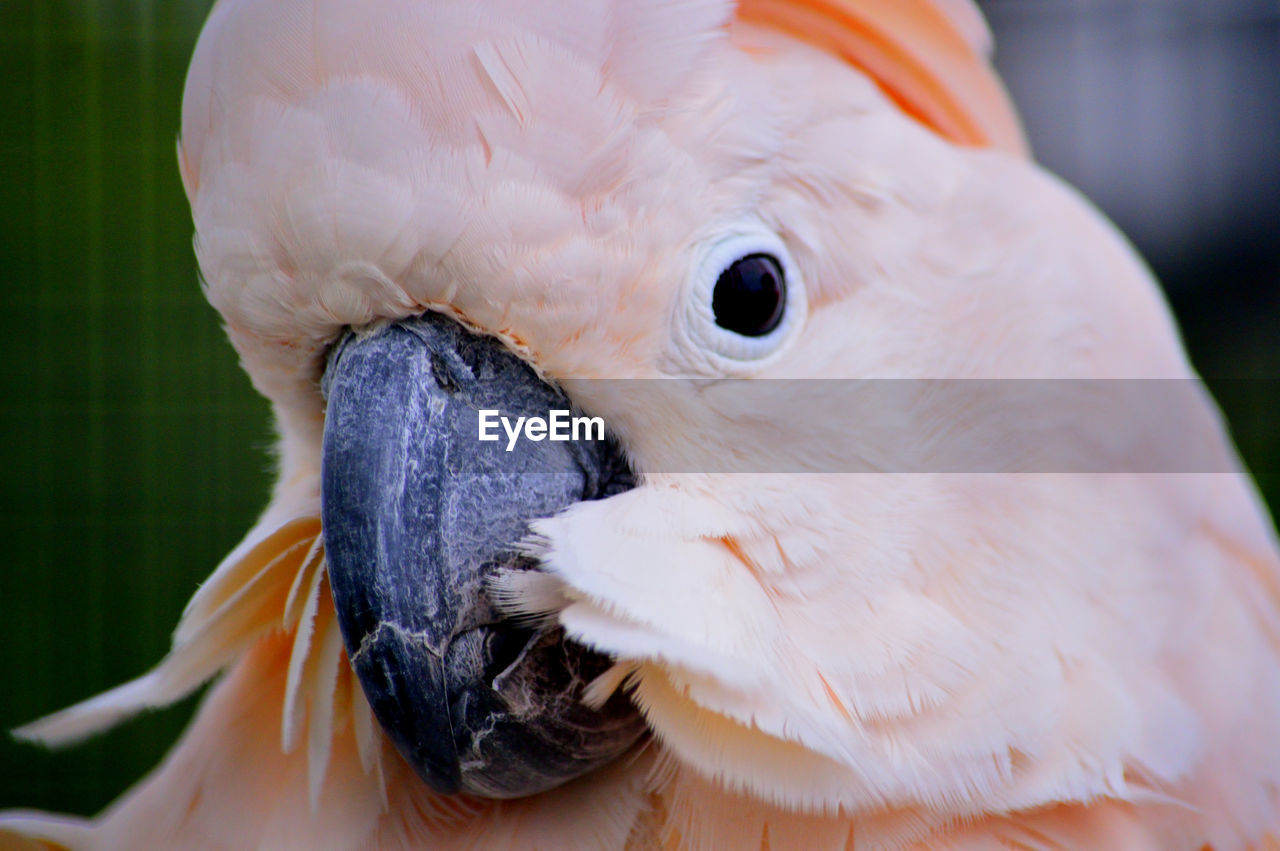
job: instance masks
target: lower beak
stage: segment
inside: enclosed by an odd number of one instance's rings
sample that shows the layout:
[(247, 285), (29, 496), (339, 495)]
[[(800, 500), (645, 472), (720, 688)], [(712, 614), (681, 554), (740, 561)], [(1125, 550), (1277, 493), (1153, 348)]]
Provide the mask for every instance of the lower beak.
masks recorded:
[(634, 708), (620, 693), (596, 711), (581, 702), (585, 686), (610, 666), (611, 660), (564, 639), (560, 628), (507, 622), (490, 601), (486, 582), (493, 572), (537, 567), (515, 549), (533, 518), (550, 516), (581, 500), (607, 496), (633, 486), (631, 477), (613, 441), (537, 441), (479, 441), (479, 411), (495, 409), (512, 421), (572, 407), (567, 399), (497, 341), (475, 335), (447, 317), (430, 313), (362, 334), (348, 334), (331, 352), (322, 384), (327, 398), (323, 459), (323, 522), (329, 579), (348, 654), (377, 719), (405, 758), (439, 792), (507, 798), (539, 793), (605, 764), (635, 743), (645, 728)]

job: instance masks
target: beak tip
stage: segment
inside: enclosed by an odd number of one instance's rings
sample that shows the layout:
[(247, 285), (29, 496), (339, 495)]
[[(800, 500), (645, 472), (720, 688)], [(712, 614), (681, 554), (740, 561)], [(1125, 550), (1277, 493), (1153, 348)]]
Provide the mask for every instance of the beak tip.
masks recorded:
[[(397, 723), (383, 727), (399, 750), (420, 775), (434, 790), (443, 794), (453, 794), (460, 791), (462, 783), (457, 751), (450, 731), (431, 724), (439, 704), (446, 699), (442, 662), (431, 650), (396, 625), (383, 620), (359, 641), (358, 650), (351, 654), (351, 662), (376, 718), (397, 718)], [(418, 676), (404, 677), (405, 668), (413, 670)]]

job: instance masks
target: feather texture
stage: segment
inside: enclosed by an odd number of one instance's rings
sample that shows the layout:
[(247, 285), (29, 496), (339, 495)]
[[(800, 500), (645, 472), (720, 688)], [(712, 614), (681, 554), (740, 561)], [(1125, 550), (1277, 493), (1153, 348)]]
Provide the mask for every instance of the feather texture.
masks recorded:
[(958, 144), (993, 146), (1018, 155), (1026, 155), (1026, 142), (1007, 94), (987, 63), (991, 42), (980, 15), (968, 0), (885, 0), (878, 2), (858, 0), (740, 0), (739, 13), (744, 20), (768, 26), (799, 37), (866, 70), (904, 110)]
[[(19, 731), (44, 743), (70, 742), (220, 677), (167, 761), (97, 820), (8, 813), (0, 826), (74, 847), (705, 849), (724, 848), (1248, 848), (1274, 842), (1280, 803), (1280, 569), (1274, 532), (1207, 398), (1195, 399), (1181, 435), (1219, 474), (822, 474), (849, 462), (884, 470), (880, 449), (901, 424), (872, 410), (848, 422), (811, 381), (788, 381), (767, 410), (743, 400), (725, 376), (688, 325), (709, 314), (693, 278), (706, 248), (749, 227), (771, 231), (788, 250), (807, 306), (794, 337), (768, 359), (733, 367), (751, 378), (1184, 380), (1193, 377), (1154, 281), (1101, 215), (1023, 157), (1016, 121), (988, 66), (987, 32), (968, 0), (742, 0), (467, 2), (463, 0), (218, 0), (187, 78), (180, 157), (206, 289), (257, 388), (272, 401), (280, 430), (280, 481), (267, 514), (191, 600), (166, 660), (141, 679)], [(589, 698), (626, 690), (648, 718), (653, 739), (603, 771), (545, 794), (506, 803), (432, 794), (384, 739), (341, 651), (318, 522), (323, 352), (344, 327), (398, 319), (433, 308), (505, 341), (587, 410), (605, 417), (642, 477), (638, 489), (537, 521), (527, 545), (545, 571), (497, 577), (493, 592), (514, 616), (559, 621), (573, 637), (618, 658)], [(910, 399), (912, 448), (923, 465), (974, 422), (952, 395), (924, 393)], [(1129, 469), (1158, 450), (1161, 437), (1119, 427), (1088, 447), (1107, 469)], [(764, 457), (797, 473), (666, 473)], [(1080, 400), (1085, 412), (1108, 410), (1103, 393)]]

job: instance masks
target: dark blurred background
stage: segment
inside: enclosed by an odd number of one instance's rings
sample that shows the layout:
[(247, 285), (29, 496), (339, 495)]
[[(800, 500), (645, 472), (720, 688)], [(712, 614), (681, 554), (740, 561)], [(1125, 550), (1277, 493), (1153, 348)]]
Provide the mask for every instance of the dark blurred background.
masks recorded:
[[(268, 494), (270, 434), (267, 405), (253, 393), (197, 284), (190, 220), (177, 175), (174, 152), (184, 71), (209, 2), (197, 0), (0, 0), (0, 396), (0, 728), (10, 728), (136, 676), (162, 656), (183, 605), (200, 581), (248, 528)], [(1280, 2), (1237, 0), (991, 0), (985, 4), (999, 43), (998, 63), (1023, 111), (1040, 160), (1088, 194), (1130, 234), (1162, 279), (1183, 327), (1193, 360), (1223, 403), (1241, 449), (1274, 505), (1280, 504), (1280, 126)], [(94, 813), (157, 762), (180, 731), (195, 704), (191, 699), (71, 750), (52, 754), (0, 738), (0, 804)]]

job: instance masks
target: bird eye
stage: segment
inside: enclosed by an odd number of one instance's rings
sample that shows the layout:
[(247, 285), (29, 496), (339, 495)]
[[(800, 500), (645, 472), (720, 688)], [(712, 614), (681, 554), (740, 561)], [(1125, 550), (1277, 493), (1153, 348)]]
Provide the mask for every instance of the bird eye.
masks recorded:
[(770, 254), (754, 253), (736, 260), (720, 273), (713, 291), (712, 308), (716, 324), (729, 331), (748, 337), (762, 337), (772, 332), (781, 324), (786, 304), (786, 286), (785, 273), (779, 260)]
[(753, 375), (777, 359), (797, 337), (808, 311), (804, 277), (782, 238), (758, 219), (749, 218), (723, 225), (721, 230), (692, 244), (688, 282), (673, 331), (672, 371), (721, 376)]

